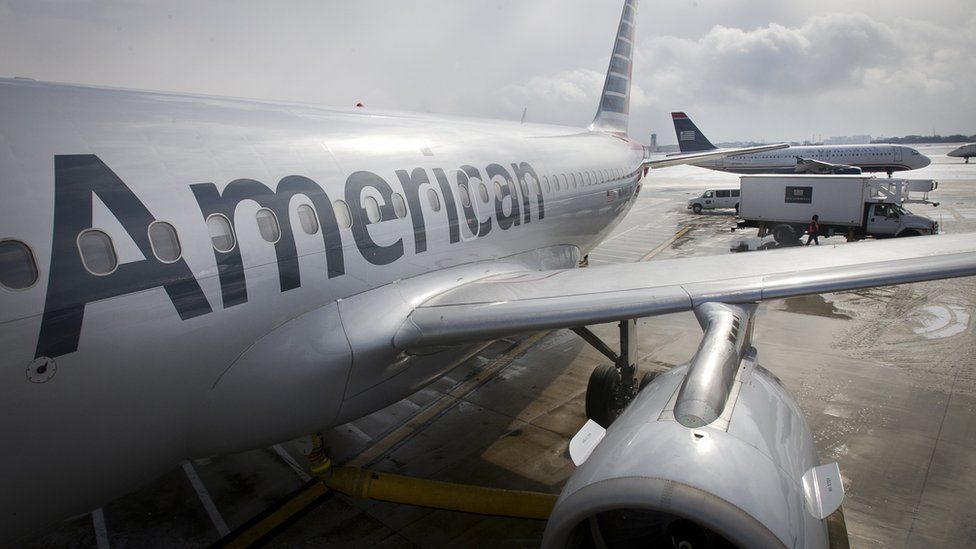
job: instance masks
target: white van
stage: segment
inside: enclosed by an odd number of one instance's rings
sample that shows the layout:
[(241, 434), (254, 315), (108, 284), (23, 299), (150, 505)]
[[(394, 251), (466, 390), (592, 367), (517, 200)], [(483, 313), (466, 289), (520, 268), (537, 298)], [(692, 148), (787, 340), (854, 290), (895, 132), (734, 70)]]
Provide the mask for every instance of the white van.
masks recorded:
[(726, 208), (735, 209), (738, 214), (739, 206), (740, 189), (708, 189), (700, 196), (688, 201), (687, 209), (691, 209), (694, 213), (698, 214), (704, 209), (722, 209)]

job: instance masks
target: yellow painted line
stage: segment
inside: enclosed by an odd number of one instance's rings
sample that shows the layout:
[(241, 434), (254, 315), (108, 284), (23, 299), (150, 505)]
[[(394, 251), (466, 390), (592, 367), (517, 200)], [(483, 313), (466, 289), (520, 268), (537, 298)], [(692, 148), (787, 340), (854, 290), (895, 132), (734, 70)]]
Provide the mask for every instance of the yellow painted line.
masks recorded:
[[(408, 422), (377, 441), (345, 465), (352, 467), (361, 467), (377, 458), (413, 434), (420, 431), (425, 424), (496, 374), (500, 370), (509, 364), (526, 351), (549, 332), (539, 332), (525, 339), (471, 378), (454, 388), (415, 416)], [(226, 548), (245, 548), (256, 544), (275, 529), (306, 509), (329, 491), (325, 485), (317, 481), (309, 485), (268, 515), (240, 532), (234, 532), (214, 545)]]
[(476, 375), (448, 392), (434, 403), (416, 415), (409, 421), (384, 437), (345, 464), (352, 467), (359, 467), (372, 462), (390, 449), (421, 429), (425, 424), (461, 399), (465, 395), (482, 384), (526, 351), (549, 332), (537, 333), (525, 339)]
[[(471, 378), (449, 391), (432, 404), (413, 417), (407, 422), (377, 441), (344, 465), (350, 467), (361, 467), (377, 459), (397, 445), (424, 428), (428, 423), (514, 361), (519, 356), (525, 353), (550, 331), (536, 333), (525, 339)], [(330, 490), (320, 482), (314, 482), (262, 519), (240, 532), (232, 532), (231, 535), (217, 543), (218, 547), (233, 548), (242, 548), (251, 546), (257, 543), (275, 529), (311, 505)], [(691, 227), (683, 227), (670, 238), (641, 258), (638, 262), (647, 261), (663, 251), (689, 231)]]
[(686, 225), (666, 241), (655, 248), (647, 254), (638, 260), (638, 262), (643, 262), (649, 260), (666, 249), (678, 239), (685, 235), (691, 228)]
[(265, 517), (239, 532), (234, 532), (217, 542), (214, 546), (229, 549), (242, 549), (257, 544), (267, 535), (293, 517), (301, 513), (307, 508), (328, 493), (329, 489), (318, 480), (309, 484), (293, 497)]

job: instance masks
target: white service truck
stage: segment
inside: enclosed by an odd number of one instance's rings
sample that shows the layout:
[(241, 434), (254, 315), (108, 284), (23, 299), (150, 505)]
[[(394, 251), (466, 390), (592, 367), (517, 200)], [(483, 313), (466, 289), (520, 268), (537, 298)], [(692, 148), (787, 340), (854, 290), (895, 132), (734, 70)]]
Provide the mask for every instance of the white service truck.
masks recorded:
[[(760, 238), (771, 234), (779, 245), (794, 244), (806, 230), (813, 216), (819, 216), (820, 236), (844, 235), (849, 241), (867, 237), (882, 238), (933, 234), (938, 232), (938, 223), (929, 218), (914, 214), (905, 208), (905, 203), (925, 203), (939, 205), (928, 201), (927, 193), (937, 188), (937, 181), (883, 178), (867, 175), (750, 175), (740, 177), (740, 192), (739, 228), (752, 227), (758, 228)], [(910, 192), (923, 193), (922, 199), (910, 199)]]

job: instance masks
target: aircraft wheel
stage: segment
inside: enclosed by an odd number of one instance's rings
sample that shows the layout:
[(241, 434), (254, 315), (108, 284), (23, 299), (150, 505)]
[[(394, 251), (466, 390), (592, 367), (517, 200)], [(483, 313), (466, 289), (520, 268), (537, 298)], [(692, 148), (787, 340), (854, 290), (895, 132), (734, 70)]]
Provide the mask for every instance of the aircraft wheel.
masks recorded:
[(641, 377), (638, 386), (638, 391), (642, 390), (648, 385), (653, 382), (657, 375), (657, 372), (645, 372)]
[(782, 224), (776, 226), (773, 231), (773, 235), (776, 242), (781, 246), (787, 246), (792, 244), (798, 239), (794, 230), (790, 225)]
[(694, 204), (692, 207), (693, 212), (696, 214), (700, 214), (702, 210), (702, 206), (699, 204)]
[(586, 416), (607, 429), (620, 412), (617, 396), (619, 392), (621, 383), (620, 374), (615, 366), (603, 364), (594, 369), (588, 382), (585, 402)]

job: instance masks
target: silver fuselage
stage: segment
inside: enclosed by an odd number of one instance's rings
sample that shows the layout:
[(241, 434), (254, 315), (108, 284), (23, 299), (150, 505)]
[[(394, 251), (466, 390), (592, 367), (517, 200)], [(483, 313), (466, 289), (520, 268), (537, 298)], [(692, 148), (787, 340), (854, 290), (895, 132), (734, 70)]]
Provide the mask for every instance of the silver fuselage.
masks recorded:
[[(535, 268), (571, 268), (621, 221), (637, 194), (643, 148), (625, 138), (578, 128), (77, 87), (0, 79), (0, 240), (14, 239), (30, 246), (40, 275), (27, 289), (0, 288), (0, 432), (6, 449), (0, 458), (0, 540), (106, 502), (187, 459), (274, 443), (354, 419), (397, 400), (437, 378), (473, 350), (470, 344), (422, 356), (405, 356), (393, 346), (391, 337), (413, 305), (436, 293), (487, 274)], [(98, 228), (110, 236), (120, 265), (108, 275), (91, 274), (79, 259), (78, 232)], [(152, 221), (166, 221), (176, 229), (182, 254), (170, 264), (157, 259), (145, 233)], [(213, 247), (206, 218), (217, 213), (232, 219), (235, 247), (224, 254)], [(262, 238), (255, 216), (261, 207), (274, 211), (281, 236), (273, 243)], [(303, 204), (315, 210), (318, 229), (308, 235), (295, 212)], [(341, 199), (348, 205), (353, 223), (346, 228), (332, 206)], [(371, 221), (363, 202), (375, 197), (383, 219)], [(466, 205), (458, 185), (466, 183), (472, 200)], [(404, 196), (405, 209), (396, 207), (394, 193)], [(39, 359), (51, 366), (38, 376)]]
[(931, 160), (913, 148), (901, 145), (872, 144), (866, 145), (803, 146), (792, 146), (786, 149), (755, 154), (747, 154), (699, 163), (701, 167), (741, 174), (796, 173), (797, 157), (833, 164), (859, 167), (865, 172), (892, 172), (919, 169), (929, 165)]

